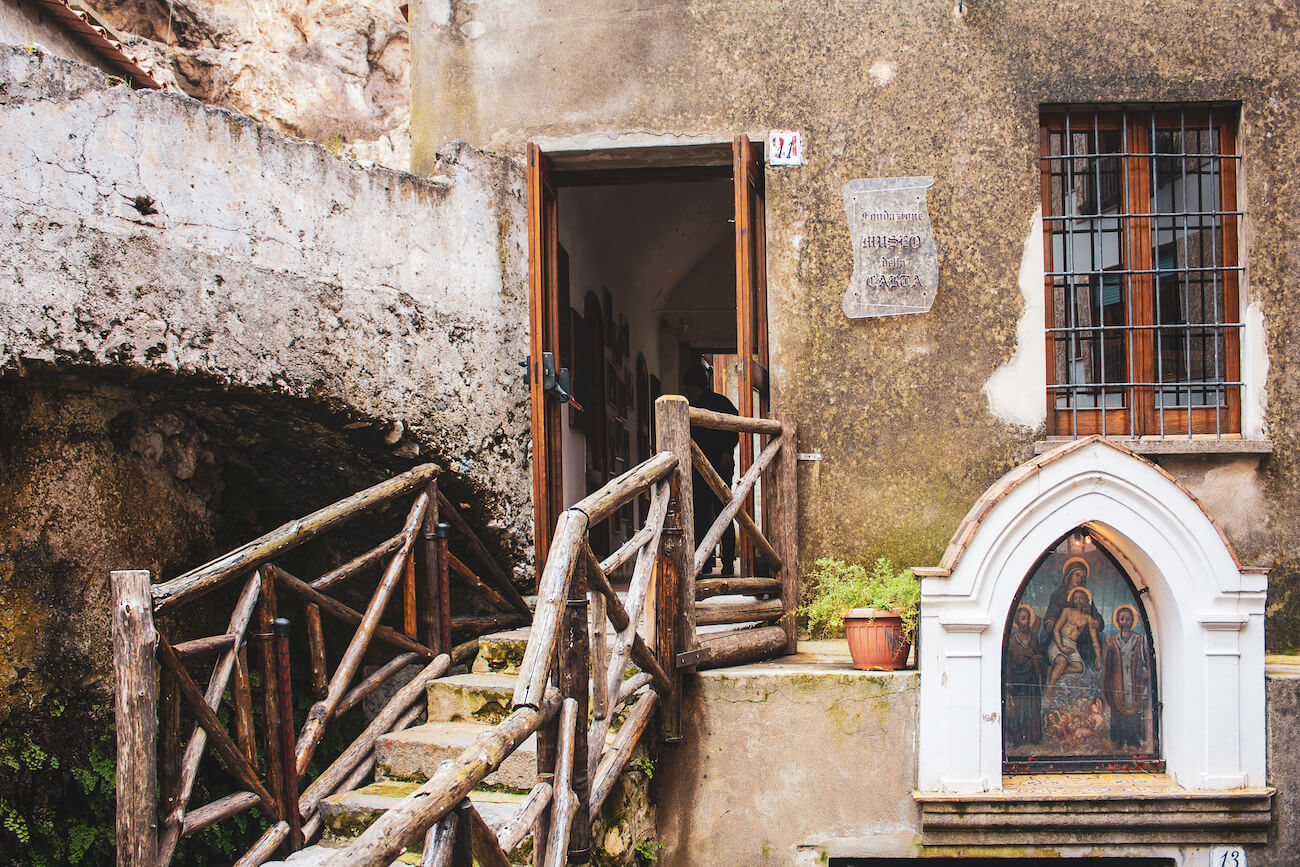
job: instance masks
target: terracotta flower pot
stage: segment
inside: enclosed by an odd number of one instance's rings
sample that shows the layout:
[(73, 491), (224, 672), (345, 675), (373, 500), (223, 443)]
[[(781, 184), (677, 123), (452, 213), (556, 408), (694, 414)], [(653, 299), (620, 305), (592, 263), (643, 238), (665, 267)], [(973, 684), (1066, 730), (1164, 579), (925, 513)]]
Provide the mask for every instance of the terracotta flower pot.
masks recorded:
[(911, 643), (905, 637), (901, 615), (899, 611), (865, 608), (846, 610), (844, 617), (845, 632), (855, 670), (899, 670), (905, 667)]

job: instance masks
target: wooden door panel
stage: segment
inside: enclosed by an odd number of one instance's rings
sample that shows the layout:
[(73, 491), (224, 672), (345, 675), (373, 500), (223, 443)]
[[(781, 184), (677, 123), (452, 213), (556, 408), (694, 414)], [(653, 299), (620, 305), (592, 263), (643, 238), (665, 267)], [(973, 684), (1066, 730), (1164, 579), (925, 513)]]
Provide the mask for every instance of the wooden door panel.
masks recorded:
[(536, 145), (529, 143), (527, 151), (527, 211), (529, 246), (529, 344), (528, 377), (530, 393), (533, 454), (533, 484), (536, 575), (540, 576), (548, 552), (551, 533), (563, 507), (560, 403), (548, 398), (543, 389), (542, 358), (549, 351), (558, 365), (560, 357), (559, 334), (559, 316), (568, 312), (559, 310), (558, 239), (558, 212), (556, 191), (547, 158)]

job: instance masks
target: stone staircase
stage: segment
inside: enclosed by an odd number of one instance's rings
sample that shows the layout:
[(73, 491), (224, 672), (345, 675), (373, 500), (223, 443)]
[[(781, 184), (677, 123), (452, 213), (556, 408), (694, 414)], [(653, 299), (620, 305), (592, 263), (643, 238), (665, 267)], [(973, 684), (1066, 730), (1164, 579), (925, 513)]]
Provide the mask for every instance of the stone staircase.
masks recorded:
[[(324, 827), (321, 842), (289, 857), (286, 861), (269, 863), (306, 867), (322, 863), (425, 781), (443, 760), (457, 757), (471, 742), (509, 714), (515, 681), (529, 635), (526, 628), (481, 637), (479, 651), (469, 672), (435, 680), (428, 689), (428, 723), (380, 738), (376, 745), (376, 781), (364, 788), (324, 798), (319, 807)], [(469, 796), (478, 811), (494, 831), (511, 818), (536, 780), (536, 739), (533, 735)], [(513, 864), (531, 864), (532, 841), (530, 835), (509, 855)], [(395, 863), (419, 864), (419, 855), (409, 852)]]

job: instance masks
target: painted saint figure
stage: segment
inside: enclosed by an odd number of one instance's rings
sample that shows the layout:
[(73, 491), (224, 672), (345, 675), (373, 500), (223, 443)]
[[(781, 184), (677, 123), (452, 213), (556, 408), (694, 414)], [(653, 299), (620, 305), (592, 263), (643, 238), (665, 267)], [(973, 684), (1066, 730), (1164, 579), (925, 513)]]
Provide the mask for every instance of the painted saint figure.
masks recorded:
[(1091, 593), (1085, 587), (1076, 586), (1069, 592), (1067, 607), (1063, 609), (1052, 631), (1052, 639), (1048, 652), (1050, 668), (1044, 700), (1050, 701), (1055, 692), (1057, 682), (1065, 674), (1077, 674), (1085, 671), (1085, 661), (1080, 651), (1081, 636), (1087, 636), (1094, 648), (1100, 645), (1097, 626), (1091, 612), (1094, 608)]
[(1119, 633), (1108, 635), (1103, 646), (1103, 691), (1110, 709), (1110, 737), (1116, 746), (1141, 747), (1144, 737), (1144, 711), (1150, 688), (1150, 659), (1145, 637), (1133, 631), (1137, 618), (1136, 608), (1125, 603), (1116, 608), (1112, 619)]
[(1041, 697), (1043, 678), (1041, 651), (1037, 636), (1037, 619), (1031, 607), (1021, 604), (1017, 609), (1007, 644), (1004, 680), (1008, 693), (1007, 734), (1010, 744), (1040, 743), (1042, 737), (1042, 720)]

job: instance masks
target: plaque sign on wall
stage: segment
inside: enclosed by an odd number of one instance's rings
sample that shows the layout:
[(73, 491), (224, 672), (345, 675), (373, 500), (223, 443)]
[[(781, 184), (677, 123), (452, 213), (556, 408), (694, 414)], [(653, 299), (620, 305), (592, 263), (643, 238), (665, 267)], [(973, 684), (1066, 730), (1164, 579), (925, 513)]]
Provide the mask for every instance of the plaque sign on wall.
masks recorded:
[(925, 193), (933, 183), (932, 177), (902, 177), (894, 178), (854, 179), (845, 185), (843, 194), (853, 247), (854, 271), (842, 305), (843, 313), (852, 319), (929, 312), (937, 290), (939, 265), (934, 233), (929, 217)]

